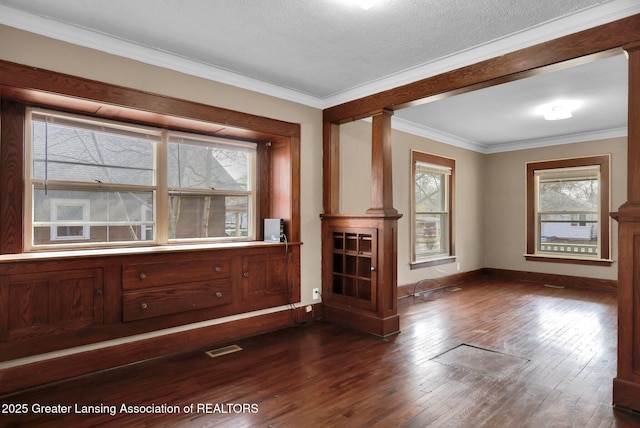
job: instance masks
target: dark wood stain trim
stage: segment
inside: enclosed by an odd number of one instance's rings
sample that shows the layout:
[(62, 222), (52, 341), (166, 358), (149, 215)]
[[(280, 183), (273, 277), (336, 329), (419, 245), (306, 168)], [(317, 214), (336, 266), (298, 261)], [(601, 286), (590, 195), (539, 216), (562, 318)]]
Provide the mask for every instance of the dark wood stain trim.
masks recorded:
[[(525, 256), (526, 260), (589, 265), (611, 265), (610, 254), (610, 233), (611, 229), (610, 220), (610, 155), (597, 155), (587, 157), (531, 162), (527, 163), (526, 188), (527, 253)], [(601, 237), (601, 258), (592, 260), (556, 257), (547, 257), (536, 253), (536, 242), (535, 229), (536, 221), (535, 198), (535, 171), (540, 170), (584, 166), (599, 165), (601, 179), (600, 211)]]
[[(247, 137), (247, 132), (252, 131), (258, 134), (270, 134), (271, 138), (300, 136), (300, 125), (296, 124), (170, 97), (119, 86), (0, 60), (0, 84), (3, 98), (9, 98), (27, 103), (42, 104), (62, 108), (73, 106), (73, 111), (81, 111), (99, 116), (135, 120), (154, 123), (165, 121), (166, 125), (181, 129), (181, 121), (190, 121), (188, 128), (196, 127), (192, 121), (209, 122), (201, 125), (212, 129), (210, 124), (217, 124), (215, 135)], [(270, 135), (261, 135), (260, 138), (268, 141)], [(158, 115), (166, 115), (163, 120)]]
[(0, 180), (0, 254), (16, 254), (22, 252), (23, 244), (22, 225), (23, 221), (22, 210), (23, 204), (24, 132), (24, 125), (25, 106), (20, 104), (3, 99), (0, 108), (1, 113), (0, 134)]
[(395, 110), (420, 103), (433, 96), (450, 96), (527, 77), (570, 65), (565, 61), (574, 60), (582, 61), (599, 59), (604, 55), (611, 55), (613, 50), (620, 52), (619, 48), (640, 41), (640, 14), (639, 14), (569, 35), (474, 64), (342, 104), (324, 110), (324, 121), (335, 123), (343, 123), (369, 116), (374, 112), (383, 108)]
[(618, 280), (612, 280), (582, 277), (544, 273), (530, 272), (490, 268), (486, 268), (485, 271), (490, 278), (495, 278), (512, 281), (519, 281), (554, 285), (575, 288), (592, 289), (605, 291), (616, 292), (618, 287)]
[(229, 322), (211, 326), (103, 348), (45, 360), (4, 369), (0, 369), (0, 395), (44, 384), (146, 360), (207, 346), (214, 348), (226, 342), (265, 333), (300, 323), (313, 321), (321, 316), (321, 305), (313, 305), (312, 311), (307, 313), (303, 308), (295, 308), (295, 315), (289, 310)]

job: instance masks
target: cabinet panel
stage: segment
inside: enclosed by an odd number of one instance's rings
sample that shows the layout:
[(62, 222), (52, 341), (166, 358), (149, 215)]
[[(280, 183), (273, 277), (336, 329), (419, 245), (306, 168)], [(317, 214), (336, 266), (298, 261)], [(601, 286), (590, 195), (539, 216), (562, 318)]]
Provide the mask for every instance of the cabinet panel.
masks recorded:
[[(257, 299), (263, 299), (270, 296), (285, 296), (289, 293), (288, 259), (289, 255), (285, 255), (278, 252), (252, 255), (242, 257), (242, 262), (243, 276), (242, 281), (243, 299), (251, 301)], [(286, 299), (281, 303), (287, 303)]]
[(131, 291), (123, 293), (123, 318), (125, 322), (202, 309), (228, 304), (232, 302), (231, 284), (226, 281), (207, 281), (170, 287), (147, 289), (140, 291)]
[(230, 278), (230, 263), (228, 259), (184, 259), (184, 260), (172, 262), (129, 264), (123, 266), (123, 272), (122, 289), (127, 290), (138, 289), (184, 283), (186, 276), (189, 281), (205, 281), (226, 278)]
[(7, 340), (53, 334), (82, 328), (101, 323), (103, 318), (103, 282), (101, 269), (83, 270), (14, 275), (4, 276), (1, 281), (0, 303), (4, 316), (0, 317), (1, 338)]

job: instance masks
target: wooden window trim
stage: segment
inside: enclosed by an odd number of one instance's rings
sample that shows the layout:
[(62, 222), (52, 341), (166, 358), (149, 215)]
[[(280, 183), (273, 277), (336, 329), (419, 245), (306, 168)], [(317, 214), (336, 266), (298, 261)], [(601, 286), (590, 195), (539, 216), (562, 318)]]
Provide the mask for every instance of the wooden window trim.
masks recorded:
[[(412, 150), (411, 153), (411, 208), (410, 231), (411, 259), (410, 268), (415, 269), (433, 266), (455, 262), (455, 184), (456, 178), (455, 163), (455, 159), (445, 157), (433, 154)], [(431, 259), (420, 260), (416, 260), (415, 251), (415, 234), (414, 230), (415, 216), (415, 182), (416, 162), (422, 162), (445, 167), (451, 169), (451, 173), (449, 177), (448, 205), (449, 209), (449, 228), (448, 232), (449, 246), (449, 250), (448, 254), (435, 257)]]
[(259, 184), (256, 209), (256, 239), (262, 239), (262, 218), (284, 218), (289, 243), (299, 243), (301, 238), (300, 211), (300, 155), (301, 125), (208, 105), (169, 97), (0, 60), (0, 129), (2, 146), (0, 150), (0, 254), (22, 254), (24, 246), (23, 225), (24, 125), (26, 107), (38, 107), (144, 125), (150, 125), (173, 130), (191, 132), (258, 143), (258, 166), (256, 179)]
[[(595, 156), (534, 162), (527, 163), (526, 168), (526, 249), (525, 260), (530, 261), (538, 261), (560, 263), (591, 265), (610, 265), (614, 262), (610, 258), (610, 155), (599, 155)], [(554, 256), (536, 253), (536, 213), (535, 200), (536, 196), (535, 183), (535, 170), (577, 167), (600, 165), (600, 204), (599, 223), (601, 227), (600, 258), (585, 258)]]

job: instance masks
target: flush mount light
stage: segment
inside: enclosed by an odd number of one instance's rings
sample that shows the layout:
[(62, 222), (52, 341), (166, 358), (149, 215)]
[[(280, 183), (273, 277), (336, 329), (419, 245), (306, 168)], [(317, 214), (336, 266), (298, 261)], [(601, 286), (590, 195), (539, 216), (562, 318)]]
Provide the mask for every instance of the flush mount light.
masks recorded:
[(375, 0), (349, 0), (353, 3), (365, 10), (367, 10), (371, 8), (375, 3)]
[(565, 107), (567, 106), (559, 105), (550, 106), (545, 112), (544, 115), (545, 120), (560, 120), (570, 118), (572, 117), (572, 111)]
[(572, 117), (572, 112), (579, 107), (581, 103), (577, 101), (558, 101), (546, 104), (539, 107), (535, 112), (544, 116), (545, 120), (550, 120), (548, 121), (567, 119)]

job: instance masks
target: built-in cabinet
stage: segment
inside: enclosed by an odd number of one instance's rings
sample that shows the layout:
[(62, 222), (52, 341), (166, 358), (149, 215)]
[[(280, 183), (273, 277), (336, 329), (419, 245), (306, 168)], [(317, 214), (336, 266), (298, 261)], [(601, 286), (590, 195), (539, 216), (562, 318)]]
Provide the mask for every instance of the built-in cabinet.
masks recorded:
[(58, 258), (53, 255), (47, 260), (35, 262), (27, 259), (4, 262), (0, 271), (0, 361), (181, 325), (287, 304), (300, 300), (299, 261), (299, 244), (267, 244), (259, 242), (214, 249), (180, 251), (162, 250), (151, 254), (109, 255)]
[(49, 340), (57, 334), (80, 331), (103, 323), (103, 305), (104, 293), (103, 270), (99, 268), (87, 269), (75, 269), (59, 271), (33, 272), (28, 267), (23, 271), (17, 268), (17, 273), (0, 276), (0, 341), (31, 340)]
[(341, 323), (365, 332), (384, 337), (399, 332), (399, 317), (397, 313), (397, 289), (396, 232), (398, 215), (390, 216), (370, 214), (354, 215), (339, 215), (323, 215), (323, 313), (327, 319)]
[[(288, 122), (118, 86), (0, 60), (0, 361), (4, 361), (186, 325), (268, 308), (284, 307), (288, 312), (300, 298), (300, 124)], [(72, 113), (252, 142), (257, 144), (256, 168), (255, 241), (109, 249), (70, 250), (57, 252), (25, 253), (24, 197), (26, 113), (30, 106)], [(215, 326), (220, 332), (206, 336), (208, 342), (244, 336), (294, 323), (294, 317), (283, 317), (269, 325), (263, 318), (252, 325), (248, 321), (241, 332), (229, 331), (232, 321)], [(263, 243), (262, 223), (264, 218), (279, 218), (284, 220), (287, 243)], [(129, 363), (139, 357), (135, 350), (131, 355), (118, 361)], [(161, 355), (164, 349), (159, 349), (144, 354), (146, 358)], [(74, 370), (61, 370), (55, 376), (62, 377)], [(93, 365), (89, 361), (85, 366), (103, 369), (108, 365)]]
[(349, 228), (332, 228), (331, 235), (333, 239), (332, 257), (331, 288), (327, 295), (332, 300), (350, 306), (356, 306), (371, 310), (375, 310), (377, 302), (377, 286), (376, 263), (375, 255), (377, 255), (377, 229)]

